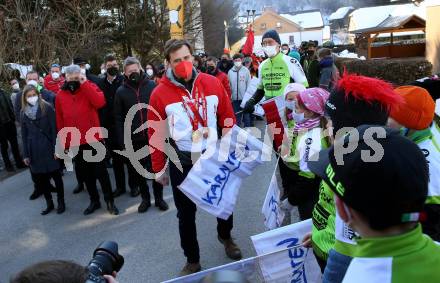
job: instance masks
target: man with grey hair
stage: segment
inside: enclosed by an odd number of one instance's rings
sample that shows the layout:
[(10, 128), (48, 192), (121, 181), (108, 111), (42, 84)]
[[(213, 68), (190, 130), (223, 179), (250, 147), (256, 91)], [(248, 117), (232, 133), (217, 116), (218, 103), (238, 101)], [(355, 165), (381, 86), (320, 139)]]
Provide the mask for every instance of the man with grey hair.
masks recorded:
[[(86, 76), (81, 73), (79, 66), (75, 65), (71, 65), (65, 68), (66, 77), (66, 81), (57, 96), (55, 105), (57, 126), (61, 140), (61, 146), (66, 150), (71, 150), (78, 147), (78, 152), (74, 159), (75, 169), (85, 182), (90, 198), (90, 204), (84, 212), (84, 215), (89, 215), (101, 207), (99, 194), (96, 185), (96, 180), (99, 178), (109, 213), (115, 215), (120, 214), (117, 208), (114, 204), (110, 179), (104, 162), (95, 160), (90, 162), (90, 157), (86, 158), (90, 153), (94, 154), (98, 151), (106, 149), (102, 143), (103, 135), (101, 131), (98, 110), (105, 105), (105, 99), (101, 90), (93, 83), (87, 80)], [(81, 137), (74, 137), (74, 133), (70, 133), (64, 138), (60, 131), (67, 127), (76, 129), (79, 133)], [(93, 136), (89, 137), (91, 131), (95, 131)]]
[[(123, 84), (118, 88), (115, 98), (114, 110), (116, 125), (117, 140), (120, 148), (125, 148), (124, 135), (124, 125), (125, 119), (129, 111), (133, 107), (137, 107), (138, 110), (132, 121), (131, 130), (131, 139), (134, 151), (137, 151), (142, 148), (149, 145), (147, 129), (144, 129), (135, 134), (134, 132), (144, 124), (147, 120), (147, 109), (138, 105), (142, 103), (149, 104), (150, 97), (155, 85), (154, 81), (149, 80), (142, 70), (139, 60), (133, 57), (127, 57), (124, 61), (123, 65), (125, 78)], [(147, 211), (151, 205), (149, 189), (146, 178), (139, 173), (130, 162), (128, 165), (128, 174), (132, 184), (139, 188), (142, 197), (142, 201), (138, 208), (138, 213), (143, 213)], [(153, 180), (153, 192), (155, 200), (155, 206), (164, 211), (168, 210), (168, 205), (163, 199), (163, 186), (159, 183)], [(151, 164), (151, 158), (148, 156), (140, 161), (143, 167), (152, 173)]]

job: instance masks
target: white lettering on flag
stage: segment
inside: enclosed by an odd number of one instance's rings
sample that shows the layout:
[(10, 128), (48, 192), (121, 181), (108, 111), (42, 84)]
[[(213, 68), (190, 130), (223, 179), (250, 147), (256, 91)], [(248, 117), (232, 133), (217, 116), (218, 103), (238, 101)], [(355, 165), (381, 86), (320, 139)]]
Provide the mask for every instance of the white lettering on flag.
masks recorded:
[(237, 126), (234, 126), (223, 138), (215, 143), (210, 144), (205, 152), (194, 165), (188, 175), (179, 187), (184, 194), (194, 202), (197, 206), (211, 214), (222, 219), (228, 219), (233, 212), (241, 183), (243, 178), (250, 176), (252, 172), (258, 165), (262, 164), (262, 158), (271, 148), (265, 145), (259, 140)]

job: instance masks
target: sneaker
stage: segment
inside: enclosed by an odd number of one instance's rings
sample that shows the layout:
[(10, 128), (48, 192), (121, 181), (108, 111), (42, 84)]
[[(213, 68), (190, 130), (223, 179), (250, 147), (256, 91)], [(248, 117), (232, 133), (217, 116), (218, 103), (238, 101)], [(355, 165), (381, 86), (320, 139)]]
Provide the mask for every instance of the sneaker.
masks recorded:
[(186, 263), (182, 270), (180, 271), (179, 276), (180, 277), (185, 276), (196, 273), (201, 271), (201, 267), (200, 263)]
[(142, 201), (138, 208), (138, 213), (143, 213), (147, 212), (147, 211), (151, 206), (151, 205), (150, 201), (146, 201), (142, 200)]
[(242, 259), (242, 254), (240, 249), (235, 243), (232, 238), (226, 240), (221, 238), (222, 237), (218, 236), (218, 240), (224, 245), (226, 255), (231, 259), (235, 260), (239, 260)]

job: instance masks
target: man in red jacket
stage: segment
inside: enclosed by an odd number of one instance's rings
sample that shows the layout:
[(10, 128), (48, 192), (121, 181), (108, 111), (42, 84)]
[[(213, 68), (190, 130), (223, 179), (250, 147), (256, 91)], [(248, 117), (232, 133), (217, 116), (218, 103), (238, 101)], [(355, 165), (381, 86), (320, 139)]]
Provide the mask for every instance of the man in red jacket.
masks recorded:
[[(85, 182), (91, 201), (89, 207), (84, 211), (84, 215), (89, 215), (101, 207), (98, 191), (96, 187), (96, 180), (99, 178), (102, 188), (109, 213), (115, 215), (120, 214), (114, 203), (111, 185), (108, 173), (103, 160), (105, 156), (105, 148), (102, 143), (103, 135), (101, 131), (98, 113), (98, 109), (102, 108), (105, 104), (105, 99), (101, 90), (94, 84), (87, 80), (86, 76), (81, 74), (79, 65), (71, 65), (66, 68), (66, 81), (57, 96), (55, 105), (56, 111), (56, 120), (62, 147), (66, 150), (79, 149), (78, 154), (74, 157), (75, 169)], [(67, 134), (65, 139), (63, 139), (65, 127), (77, 128), (78, 134)], [(99, 152), (91, 157), (99, 160), (90, 161), (90, 155)], [(102, 158), (97, 157), (102, 155)]]
[[(152, 162), (152, 168), (158, 182), (164, 185), (168, 185), (168, 177), (164, 172), (166, 164), (165, 147), (165, 133), (170, 132), (168, 141), (177, 153), (178, 160), (173, 160), (184, 168), (182, 173), (172, 161), (169, 170), (171, 178), (171, 182), (179, 223), (179, 230), (181, 241), (181, 246), (187, 259), (187, 263), (181, 272), (182, 276), (201, 271), (200, 255), (195, 222), (196, 206), (178, 187), (186, 177), (193, 165), (192, 158), (206, 149), (207, 143), (218, 139), (217, 127), (224, 129), (232, 127), (235, 123), (235, 118), (229, 98), (219, 80), (209, 75), (202, 73), (198, 73), (192, 64), (192, 46), (185, 40), (170, 39), (165, 46), (165, 57), (169, 64), (169, 68), (159, 84), (154, 90), (150, 99), (150, 108), (147, 115), (149, 128), (148, 132)], [(219, 241), (223, 244), (227, 256), (235, 260), (242, 259), (241, 251), (231, 238), (231, 231), (233, 227), (233, 220), (232, 216), (227, 220), (217, 219), (218, 224), (217, 229)]]
[(207, 73), (211, 75), (216, 77), (222, 84), (226, 91), (230, 99), (231, 97), (231, 90), (230, 83), (228, 77), (228, 75), (221, 71), (217, 68), (217, 61), (218, 61), (215, 57), (211, 56), (207, 58)]
[(61, 73), (61, 68), (59, 64), (52, 64), (50, 71), (50, 75), (49, 73), (44, 79), (44, 88), (48, 90), (53, 92), (56, 95), (64, 84), (65, 80)]

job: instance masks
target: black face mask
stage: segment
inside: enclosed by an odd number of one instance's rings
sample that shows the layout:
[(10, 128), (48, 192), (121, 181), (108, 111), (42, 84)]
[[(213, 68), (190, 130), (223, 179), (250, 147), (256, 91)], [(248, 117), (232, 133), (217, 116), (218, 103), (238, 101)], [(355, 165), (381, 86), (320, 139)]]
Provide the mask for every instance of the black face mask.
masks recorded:
[(310, 50), (308, 51), (307, 52), (308, 57), (309, 56), (313, 56), (315, 53), (315, 51)]
[(72, 93), (79, 89), (80, 87), (80, 82), (78, 81), (66, 81), (65, 83), (65, 87), (64, 87), (65, 89), (70, 91)]
[(141, 77), (140, 73), (136, 72), (133, 73), (132, 72), (128, 78), (130, 82), (134, 84), (138, 84), (141, 78)]
[(217, 69), (213, 66), (208, 66), (207, 69), (207, 73), (213, 75), (211, 74), (215, 74), (216, 70)]
[(111, 67), (107, 69), (107, 74), (111, 76), (115, 76), (117, 75), (119, 70), (118, 69), (117, 67)]

